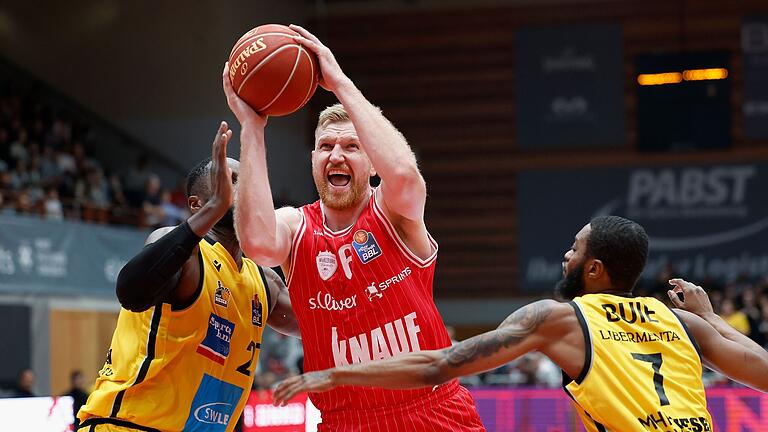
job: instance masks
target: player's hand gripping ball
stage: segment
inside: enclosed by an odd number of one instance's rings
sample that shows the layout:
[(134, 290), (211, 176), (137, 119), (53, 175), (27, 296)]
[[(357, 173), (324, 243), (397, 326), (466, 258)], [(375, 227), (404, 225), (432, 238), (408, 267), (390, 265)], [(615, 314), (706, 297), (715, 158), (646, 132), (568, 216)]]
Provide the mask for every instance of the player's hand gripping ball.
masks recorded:
[(280, 116), (289, 114), (303, 107), (315, 92), (318, 84), (320, 70), (316, 55), (292, 39), (299, 34), (285, 25), (270, 24), (257, 27), (247, 32), (235, 44), (229, 56), (229, 77), (236, 93), (258, 113), (269, 116)]

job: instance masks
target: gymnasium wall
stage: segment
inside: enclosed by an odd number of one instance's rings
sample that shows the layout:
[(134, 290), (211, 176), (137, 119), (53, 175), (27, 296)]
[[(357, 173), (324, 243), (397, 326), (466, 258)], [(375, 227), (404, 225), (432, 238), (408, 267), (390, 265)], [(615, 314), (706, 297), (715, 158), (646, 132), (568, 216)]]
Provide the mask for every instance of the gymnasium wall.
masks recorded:
[(50, 366), (50, 394), (57, 395), (66, 393), (70, 388), (70, 373), (75, 370), (81, 370), (88, 385), (95, 381), (98, 372), (103, 366), (117, 321), (118, 311), (102, 311), (67, 309), (52, 309), (49, 316)]
[[(404, 5), (394, 11), (348, 5), (332, 9), (317, 21), (326, 31), (325, 39), (348, 74), (405, 135), (416, 152), (428, 185), (427, 224), (441, 247), (435, 286), (436, 294), (443, 297), (508, 296), (519, 292), (518, 237), (521, 228), (518, 216), (518, 173), (523, 170), (586, 167), (684, 165), (688, 164), (733, 163), (768, 160), (768, 141), (750, 140), (744, 137), (742, 109), (743, 93), (741, 31), (743, 17), (767, 13), (768, 5), (761, 1), (724, 2), (713, 0), (687, 1), (650, 0), (642, 2), (620, 1), (562, 2), (517, 2), (517, 6), (486, 5), (429, 9), (418, 2)], [(518, 99), (516, 82), (522, 65), (516, 63), (516, 38), (521, 28), (606, 23), (620, 26), (624, 138), (606, 147), (522, 149), (517, 141)], [(703, 152), (661, 153), (638, 153), (637, 146), (635, 58), (640, 54), (684, 51), (726, 51), (730, 59), (732, 149)], [(559, 186), (560, 196), (543, 196), (539, 199), (556, 201), (566, 195), (573, 200), (591, 190), (574, 190), (565, 182)], [(568, 206), (563, 205), (558, 223), (570, 224), (574, 235), (587, 220), (568, 220)], [(572, 243), (570, 235), (553, 254), (560, 256)], [(313, 99), (314, 109), (328, 102), (320, 96)]]

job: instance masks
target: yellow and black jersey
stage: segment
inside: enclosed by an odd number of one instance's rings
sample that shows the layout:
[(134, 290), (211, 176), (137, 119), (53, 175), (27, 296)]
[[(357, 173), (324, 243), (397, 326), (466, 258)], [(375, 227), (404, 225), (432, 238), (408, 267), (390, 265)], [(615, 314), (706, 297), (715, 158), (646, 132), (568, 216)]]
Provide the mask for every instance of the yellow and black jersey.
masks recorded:
[(572, 380), (564, 380), (565, 390), (573, 400), (588, 431), (712, 431), (712, 422), (706, 404), (705, 393), (701, 379), (702, 365), (698, 346), (685, 325), (673, 311), (653, 297), (624, 297), (608, 294), (589, 294), (575, 299), (571, 302), (585, 335), (586, 360), (584, 368), (579, 376)]
[(106, 361), (100, 372), (93, 392), (78, 414), (84, 426), (106, 423), (142, 430), (223, 432), (232, 431), (247, 399), (252, 383), (270, 303), (268, 288), (262, 270), (249, 259), (243, 258), (241, 271), (222, 244), (205, 239), (200, 241), (198, 256), (202, 273), (197, 297), (193, 304), (182, 310), (174, 310), (167, 302), (140, 313), (121, 310)]

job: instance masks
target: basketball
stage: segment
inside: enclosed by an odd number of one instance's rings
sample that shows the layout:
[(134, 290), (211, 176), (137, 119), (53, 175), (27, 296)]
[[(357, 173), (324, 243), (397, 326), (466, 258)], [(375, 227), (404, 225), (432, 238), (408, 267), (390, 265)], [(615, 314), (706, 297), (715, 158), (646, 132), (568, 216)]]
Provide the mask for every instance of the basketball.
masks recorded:
[(235, 92), (256, 111), (263, 115), (280, 116), (289, 114), (303, 107), (316, 90), (319, 77), (319, 67), (316, 55), (291, 38), (300, 35), (285, 25), (270, 24), (257, 27), (247, 32), (235, 43), (229, 58), (229, 76)]

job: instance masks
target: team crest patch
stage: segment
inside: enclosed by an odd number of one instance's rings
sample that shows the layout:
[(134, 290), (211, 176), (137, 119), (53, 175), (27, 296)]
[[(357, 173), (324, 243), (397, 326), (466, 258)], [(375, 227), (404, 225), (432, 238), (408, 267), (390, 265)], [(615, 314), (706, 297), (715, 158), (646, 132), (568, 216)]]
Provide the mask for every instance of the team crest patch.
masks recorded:
[(230, 340), (235, 327), (235, 324), (227, 320), (212, 313), (209, 319), (207, 332), (205, 337), (197, 349), (197, 352), (215, 362), (223, 365), (230, 352)]
[(215, 292), (215, 296), (214, 300), (216, 304), (225, 307), (227, 307), (231, 295), (231, 291), (227, 287), (223, 286), (222, 282), (217, 280), (217, 286)]
[(335, 256), (332, 252), (326, 251), (322, 251), (318, 253), (316, 259), (317, 269), (322, 280), (326, 281), (334, 274), (337, 269), (337, 261)]
[(382, 255), (382, 251), (377, 243), (373, 234), (364, 230), (359, 230), (354, 233), (352, 245), (362, 263), (365, 264)]
[(252, 324), (259, 327), (263, 327), (262, 316), (262, 304), (259, 299), (258, 296), (254, 296), (254, 298), (252, 301)]

